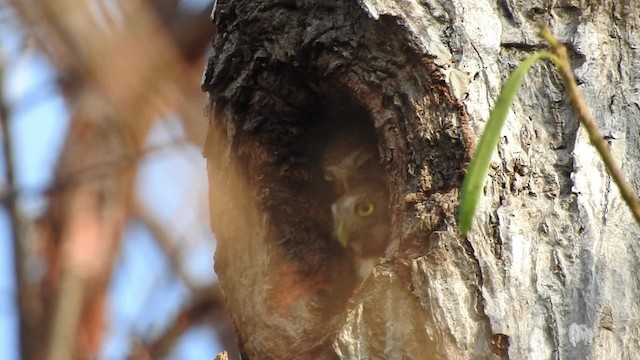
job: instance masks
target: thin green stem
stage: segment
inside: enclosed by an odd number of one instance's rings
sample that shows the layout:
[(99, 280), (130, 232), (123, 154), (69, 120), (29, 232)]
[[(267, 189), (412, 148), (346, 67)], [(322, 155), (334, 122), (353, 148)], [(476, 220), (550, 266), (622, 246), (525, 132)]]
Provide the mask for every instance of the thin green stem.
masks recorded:
[(624, 200), (632, 212), (636, 222), (640, 224), (640, 201), (635, 192), (630, 185), (625, 179), (620, 167), (618, 167), (609, 147), (585, 103), (584, 98), (577, 86), (570, 64), (566, 48), (559, 43), (553, 36), (548, 28), (544, 27), (539, 34), (543, 38), (551, 45), (555, 57), (552, 58), (565, 84), (570, 101), (577, 114), (580, 121), (588, 133), (591, 142), (598, 152), (603, 160), (605, 166), (619, 189)]

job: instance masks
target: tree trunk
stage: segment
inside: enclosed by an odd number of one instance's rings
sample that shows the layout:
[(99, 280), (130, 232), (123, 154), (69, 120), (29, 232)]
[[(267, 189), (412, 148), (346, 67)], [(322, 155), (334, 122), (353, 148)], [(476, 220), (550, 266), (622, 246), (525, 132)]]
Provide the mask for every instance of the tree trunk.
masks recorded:
[[(634, 271), (640, 264), (639, 230), (570, 108), (563, 86), (550, 63), (534, 66), (513, 106), (489, 175), (474, 227), (468, 237), (460, 236), (455, 219), (462, 176), (500, 86), (517, 63), (545, 45), (536, 35), (540, 25), (546, 25), (568, 46), (580, 86), (611, 147), (636, 190), (639, 168), (631, 161), (640, 155), (638, 75), (638, 4), (543, 1), (526, 5), (509, 0), (493, 3), (465, 0), (451, 1), (282, 1), (220, 0), (213, 15), (217, 31), (203, 86), (211, 96), (210, 128), (205, 153), (209, 161), (211, 220), (218, 243), (215, 266), (247, 358), (380, 358), (399, 359), (452, 358), (576, 359), (631, 358), (640, 352), (640, 316), (638, 283)], [(390, 195), (391, 239), (386, 256), (363, 284), (357, 284), (342, 249), (332, 237), (329, 189), (323, 178), (320, 159), (328, 141), (359, 120), (375, 131), (369, 140), (376, 142)]]

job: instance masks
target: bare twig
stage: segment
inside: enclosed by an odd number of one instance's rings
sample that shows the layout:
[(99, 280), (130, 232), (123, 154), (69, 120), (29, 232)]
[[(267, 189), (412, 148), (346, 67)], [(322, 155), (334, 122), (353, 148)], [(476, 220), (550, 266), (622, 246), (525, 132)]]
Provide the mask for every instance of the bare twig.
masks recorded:
[[(203, 322), (208, 319), (214, 322), (215, 328), (222, 341), (224, 346), (232, 350), (237, 349), (234, 338), (230, 319), (225, 314), (224, 310), (225, 308), (222, 293), (217, 284), (209, 287), (197, 289), (194, 295), (194, 299), (189, 307), (180, 312), (175, 320), (153, 343), (148, 345), (147, 347), (154, 358), (160, 358), (167, 355), (169, 351), (173, 346), (181, 335), (193, 325)], [(223, 315), (222, 317), (215, 315)]]
[(157, 218), (152, 214), (141, 204), (140, 200), (136, 199), (133, 205), (134, 214), (146, 227), (151, 233), (156, 242), (166, 255), (170, 265), (182, 282), (193, 292), (198, 288), (189, 277), (179, 258), (178, 240), (172, 237)]
[(60, 295), (54, 312), (53, 327), (50, 333), (50, 347), (48, 355), (48, 360), (54, 360), (73, 359), (75, 350), (75, 334), (79, 323), (86, 290), (86, 279), (71, 271), (67, 271), (64, 275), (59, 290)]
[[(16, 196), (10, 196), (2, 199), (8, 211), (10, 219), (9, 229), (12, 239), (17, 295), (17, 306), (19, 313), (20, 358), (27, 358), (36, 341), (33, 331), (38, 321), (34, 307), (34, 299), (31, 293), (26, 274), (27, 251), (25, 249), (24, 230)], [(2, 86), (0, 85), (0, 124), (3, 137), (2, 145), (3, 151), (4, 169), (7, 180), (7, 187), (10, 191), (16, 187), (13, 147), (9, 121), (10, 113), (9, 106), (5, 103)], [(2, 83), (4, 64), (0, 64), (0, 84)]]
[(568, 95), (573, 107), (576, 112), (581, 123), (585, 128), (592, 144), (596, 149), (601, 157), (609, 173), (618, 187), (625, 202), (630, 209), (637, 223), (640, 223), (640, 201), (634, 191), (625, 179), (623, 174), (612, 154), (609, 147), (585, 103), (583, 95), (577, 86), (569, 60), (566, 48), (555, 39), (548, 28), (544, 27), (539, 34), (543, 38), (551, 45), (553, 52), (558, 58), (552, 58), (567, 88)]
[(208, 314), (212, 320), (214, 327), (224, 346), (233, 354), (237, 354), (237, 345), (231, 321), (226, 313), (224, 299), (218, 284), (204, 288), (194, 284), (188, 275), (179, 257), (178, 248), (178, 239), (174, 239), (159, 221), (137, 200), (133, 206), (135, 214), (151, 233), (158, 244), (166, 255), (174, 272), (189, 289), (194, 298), (193, 303), (190, 307), (182, 311), (177, 318), (154, 343), (147, 347), (155, 358), (166, 355), (168, 351), (178, 338), (196, 321), (202, 321), (202, 316)]
[(148, 156), (160, 151), (171, 150), (176, 147), (191, 144), (185, 139), (177, 139), (170, 142), (148, 147), (137, 153), (125, 154), (117, 154), (108, 158), (62, 174), (58, 174), (52, 183), (43, 188), (27, 187), (21, 187), (16, 184), (13, 188), (7, 188), (0, 190), (0, 203), (6, 203), (10, 197), (48, 196), (54, 195), (58, 195), (63, 192), (72, 190), (79, 185), (102, 180), (106, 177), (111, 176), (112, 169), (124, 169), (144, 160)]

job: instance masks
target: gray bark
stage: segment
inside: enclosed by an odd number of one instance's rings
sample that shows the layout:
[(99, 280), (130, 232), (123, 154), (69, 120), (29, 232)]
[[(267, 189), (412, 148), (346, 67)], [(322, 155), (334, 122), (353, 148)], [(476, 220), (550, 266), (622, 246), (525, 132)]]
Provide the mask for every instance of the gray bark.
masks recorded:
[[(571, 109), (551, 63), (536, 65), (527, 77), (502, 134), (472, 231), (466, 239), (459, 234), (455, 220), (458, 190), (475, 139), (479, 136), (501, 84), (518, 62), (545, 45), (535, 34), (545, 24), (568, 47), (582, 92), (629, 180), (637, 191), (640, 91), (638, 22), (640, 9), (636, 1), (626, 4), (567, 1), (514, 2), (456, 1), (244, 1), (219, 1), (213, 17), (218, 30), (203, 86), (211, 95), (211, 122), (205, 153), (209, 160), (212, 226), (218, 240), (215, 265), (247, 358), (423, 359), (427, 358), (602, 359), (632, 359), (640, 354), (640, 296), (636, 271), (640, 264), (640, 232)], [(392, 240), (386, 257), (356, 290), (339, 249), (331, 239), (329, 215), (316, 159), (322, 151), (320, 139), (340, 127), (339, 112), (348, 107), (361, 109), (374, 129), (391, 197)]]

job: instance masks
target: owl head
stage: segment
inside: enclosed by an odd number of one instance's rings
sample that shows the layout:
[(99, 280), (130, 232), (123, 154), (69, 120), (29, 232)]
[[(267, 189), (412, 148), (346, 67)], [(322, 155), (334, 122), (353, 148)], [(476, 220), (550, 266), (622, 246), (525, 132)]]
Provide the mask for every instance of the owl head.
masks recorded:
[(345, 156), (338, 159), (332, 159), (332, 162), (325, 164), (324, 168), (325, 172), (324, 175), (326, 180), (335, 184), (337, 193), (345, 193), (353, 186), (363, 181), (363, 177), (368, 175), (365, 164), (370, 162), (373, 163), (373, 150), (366, 148), (357, 148)]
[(383, 184), (365, 184), (349, 190), (342, 195), (332, 204), (332, 212), (335, 236), (339, 243), (346, 248), (351, 248), (357, 257), (378, 257), (383, 255), (388, 241), (389, 235), (388, 196)]

